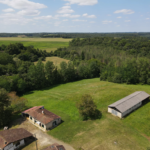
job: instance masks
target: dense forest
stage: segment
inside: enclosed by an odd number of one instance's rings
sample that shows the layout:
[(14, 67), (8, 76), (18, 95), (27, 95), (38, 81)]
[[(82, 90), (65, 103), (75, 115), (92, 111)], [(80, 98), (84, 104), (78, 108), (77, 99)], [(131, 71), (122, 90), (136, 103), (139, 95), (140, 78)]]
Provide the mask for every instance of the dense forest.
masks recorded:
[[(19, 93), (25, 93), (23, 92), (49, 87), (58, 84), (75, 81), (77, 80), (98, 77), (100, 77), (100, 80), (106, 80), (112, 82), (118, 83), (137, 84), (150, 84), (150, 46), (150, 42), (147, 38), (139, 37), (138, 38), (132, 37), (117, 38), (107, 37), (96, 37), (94, 38), (88, 38), (82, 39), (78, 38), (74, 39), (69, 43), (69, 47), (65, 48), (58, 48), (56, 51), (48, 53), (42, 50), (36, 49), (32, 46), (25, 47), (22, 43), (11, 44), (7, 46), (3, 45), (0, 48), (0, 87), (4, 88), (8, 91), (15, 91)], [(41, 62), (48, 56), (56, 56), (71, 60), (68, 64), (64, 62), (60, 63), (60, 68), (57, 68), (53, 63), (49, 61), (44, 64)], [(38, 60), (38, 63), (33, 63)]]
[(150, 32), (132, 32), (126, 33), (122, 32), (106, 33), (61, 33), (57, 32), (59, 33), (0, 33), (0, 37), (28, 37), (32, 38), (36, 37), (47, 38), (85, 38), (102, 37), (136, 37), (134, 38), (139, 37), (146, 37), (150, 39)]
[(80, 39), (78, 38), (71, 41), (68, 48), (61, 48), (57, 49), (54, 53), (55, 56), (57, 56), (69, 59), (73, 62), (75, 66), (79, 67), (86, 64), (86, 62), (87, 62), (93, 59), (97, 61), (100, 67), (100, 79), (103, 80), (107, 80), (113, 82), (119, 83), (138, 84), (138, 83), (145, 84), (150, 84), (150, 51), (150, 41), (146, 38), (116, 38), (106, 37), (100, 38), (102, 37), (98, 37), (96, 38), (92, 38)]
[[(48, 56), (53, 56), (56, 54), (52, 52), (48, 53), (45, 51), (40, 50), (36, 49), (32, 46), (26, 47), (22, 44), (21, 43), (17, 43), (15, 44), (11, 44), (7, 46), (3, 45), (0, 48), (0, 87), (5, 89), (10, 92), (11, 91), (16, 91), (19, 93), (23, 93), (27, 91), (38, 89), (40, 89), (54, 85), (62, 83), (64, 83), (81, 79), (88, 78), (98, 77), (99, 75), (99, 69), (100, 65), (98, 61), (94, 59), (86, 62), (81, 66), (77, 68), (75, 68), (73, 63), (71, 62), (67, 63), (63, 62), (60, 65), (60, 69), (57, 68), (53, 63), (48, 61), (45, 65), (41, 62)], [(32, 63), (36, 61), (39, 60), (37, 64)], [(85, 72), (83, 70), (86, 68)]]

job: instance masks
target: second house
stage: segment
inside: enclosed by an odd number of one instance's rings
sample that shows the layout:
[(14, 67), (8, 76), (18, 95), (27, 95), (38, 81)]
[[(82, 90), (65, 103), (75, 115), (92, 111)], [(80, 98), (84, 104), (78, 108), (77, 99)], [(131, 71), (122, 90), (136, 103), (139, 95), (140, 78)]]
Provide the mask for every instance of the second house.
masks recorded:
[(51, 129), (55, 127), (59, 124), (61, 123), (61, 117), (60, 117), (49, 111), (45, 109), (44, 110), (44, 106), (36, 106), (34, 107), (24, 111), (23, 113), (22, 111), (22, 116), (27, 118), (30, 122), (41, 129), (45, 131)]

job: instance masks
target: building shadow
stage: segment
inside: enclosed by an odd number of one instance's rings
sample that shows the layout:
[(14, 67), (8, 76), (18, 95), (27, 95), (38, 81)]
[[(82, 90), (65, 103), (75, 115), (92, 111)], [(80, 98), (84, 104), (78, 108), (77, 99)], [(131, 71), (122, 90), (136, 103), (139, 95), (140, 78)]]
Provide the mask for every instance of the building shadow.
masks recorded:
[(142, 105), (139, 107), (133, 110), (128, 114), (126, 115), (122, 118), (120, 119), (124, 119), (131, 115), (132, 112), (133, 114), (133, 112), (138, 110), (139, 108), (143, 107), (149, 103), (150, 101), (149, 97), (147, 100), (146, 98), (143, 102), (142, 100)]
[(51, 127), (48, 131), (50, 131), (54, 129), (64, 123), (63, 119), (62, 121), (61, 119), (61, 123), (60, 123), (55, 126)]
[(36, 148), (36, 150), (38, 150), (37, 140), (38, 140), (34, 134), (33, 136), (28, 138), (24, 139), (25, 143), (25, 145), (20, 147), (21, 148), (16, 149), (19, 150), (21, 150), (26, 147), (30, 145), (31, 143), (35, 142)]

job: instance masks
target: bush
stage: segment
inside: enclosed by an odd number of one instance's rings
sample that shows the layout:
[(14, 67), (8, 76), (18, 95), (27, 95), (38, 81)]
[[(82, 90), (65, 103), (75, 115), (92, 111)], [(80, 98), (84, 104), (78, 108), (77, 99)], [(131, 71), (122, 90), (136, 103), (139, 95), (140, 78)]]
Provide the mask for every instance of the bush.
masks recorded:
[(101, 117), (101, 113), (97, 108), (96, 104), (94, 102), (92, 97), (90, 96), (92, 95), (87, 94), (85, 96), (84, 94), (81, 98), (81, 99), (77, 105), (77, 107), (79, 110), (80, 115), (83, 117), (83, 120), (94, 119), (100, 119)]

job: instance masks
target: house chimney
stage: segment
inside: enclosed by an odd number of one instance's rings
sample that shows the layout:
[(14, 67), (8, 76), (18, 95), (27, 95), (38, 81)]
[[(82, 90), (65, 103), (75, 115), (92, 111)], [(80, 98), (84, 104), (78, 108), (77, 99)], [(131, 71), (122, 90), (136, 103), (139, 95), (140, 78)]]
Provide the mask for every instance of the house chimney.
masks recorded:
[(8, 130), (8, 127), (6, 126), (5, 125), (4, 130)]
[(42, 111), (42, 114), (44, 114), (44, 111)]

